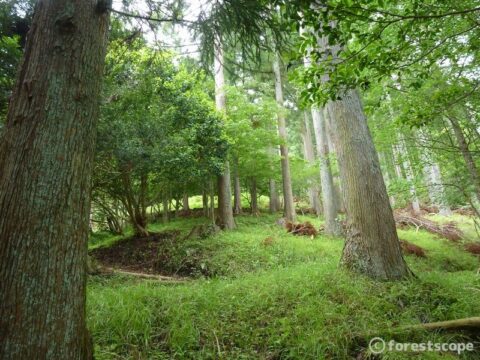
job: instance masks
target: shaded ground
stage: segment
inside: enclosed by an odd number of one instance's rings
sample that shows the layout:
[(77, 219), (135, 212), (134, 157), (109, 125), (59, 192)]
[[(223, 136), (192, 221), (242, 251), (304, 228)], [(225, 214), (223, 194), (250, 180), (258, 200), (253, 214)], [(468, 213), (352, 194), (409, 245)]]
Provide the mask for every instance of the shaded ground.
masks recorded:
[(121, 240), (109, 247), (101, 247), (90, 251), (90, 254), (100, 265), (134, 272), (139, 272), (149, 274), (160, 274), (165, 275), (170, 273), (162, 268), (162, 260), (160, 255), (161, 251), (159, 250), (164, 242), (171, 243), (179, 236), (180, 232), (176, 230), (170, 230), (159, 233), (155, 233), (148, 237), (140, 238), (132, 237)]

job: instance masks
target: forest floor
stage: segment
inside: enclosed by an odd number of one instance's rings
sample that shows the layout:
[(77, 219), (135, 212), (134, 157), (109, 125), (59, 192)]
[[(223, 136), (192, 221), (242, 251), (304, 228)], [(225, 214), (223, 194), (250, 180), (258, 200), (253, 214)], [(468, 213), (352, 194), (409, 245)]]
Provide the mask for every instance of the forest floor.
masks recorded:
[[(343, 239), (328, 237), (321, 234), (314, 238), (289, 234), (275, 223), (277, 217), (264, 214), (258, 217), (246, 215), (237, 217), (238, 230), (224, 232), (202, 239), (184, 239), (192, 228), (208, 221), (202, 218), (180, 218), (165, 224), (152, 224), (149, 229), (154, 235), (148, 240), (97, 233), (92, 236), (89, 244), (90, 254), (104, 266), (141, 273), (188, 277), (188, 282), (170, 283), (114, 273), (90, 276), (88, 290), (88, 323), (94, 339), (96, 359), (411, 359), (480, 359), (480, 335), (462, 332), (446, 333), (419, 331), (391, 335), (391, 329), (400, 326), (470, 317), (480, 315), (480, 267), (479, 258), (467, 252), (463, 242), (455, 243), (415, 228), (398, 230), (400, 238), (423, 248), (427, 257), (406, 256), (406, 260), (417, 277), (402, 282), (376, 282), (340, 269), (338, 265), (343, 245)], [(417, 354), (400, 352), (388, 353), (382, 357), (371, 357), (367, 343), (376, 335), (387, 341), (451, 343), (474, 342), (476, 351), (462, 354), (427, 352)], [(470, 241), (475, 241), (473, 225), (467, 217), (455, 215), (454, 219)], [(319, 228), (322, 220), (302, 215), (300, 221), (310, 221)], [(448, 221), (434, 215), (434, 221)]]

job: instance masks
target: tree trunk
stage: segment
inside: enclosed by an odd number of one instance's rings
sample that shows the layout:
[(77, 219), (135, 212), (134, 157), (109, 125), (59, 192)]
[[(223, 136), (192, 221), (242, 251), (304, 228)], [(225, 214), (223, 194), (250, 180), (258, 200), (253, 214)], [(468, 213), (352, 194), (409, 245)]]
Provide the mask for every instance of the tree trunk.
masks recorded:
[(413, 170), (412, 164), (409, 158), (409, 155), (404, 136), (400, 132), (398, 147), (399, 151), (398, 152), (399, 156), (403, 159), (403, 168), (405, 172), (407, 181), (409, 185), (411, 200), (412, 209), (414, 214), (419, 215), (421, 211), (420, 207), (420, 203), (417, 194), (415, 182), (415, 178)]
[[(233, 211), (231, 201), (231, 190), (230, 169), (228, 159), (224, 165), (223, 175), (218, 176), (218, 204), (220, 225), (222, 229), (233, 229), (236, 227), (233, 215)], [(215, 76), (215, 90), (216, 108), (221, 112), (226, 112), (226, 106), (225, 84), (224, 69), (224, 56), (221, 38), (219, 35), (216, 39), (214, 48), (215, 52), (214, 56)]]
[(474, 160), (470, 151), (466, 140), (463, 132), (459, 123), (457, 119), (453, 117), (448, 117), (452, 126), (458, 145), (463, 157), (470, 175), (471, 179), (477, 199), (480, 203), (480, 174), (477, 168)]
[(327, 140), (326, 123), (323, 111), (317, 108), (312, 108), (312, 116), (318, 156), (320, 159), (320, 173), (323, 209), (323, 212), (325, 220), (325, 232), (328, 234), (337, 236), (341, 234), (341, 227), (337, 219), (338, 207), (336, 200), (335, 190), (329, 157), (329, 149)]
[(427, 148), (428, 136), (424, 130), (420, 130), (419, 133), (420, 142), (425, 146), (421, 154), (421, 158), (425, 168), (423, 169), (428, 189), (428, 194), (432, 205), (438, 207), (440, 215), (447, 216), (451, 216), (452, 212), (447, 202), (439, 164), (435, 162), (431, 151)]
[(163, 214), (162, 219), (163, 223), (168, 223), (169, 221), (170, 216), (169, 215), (169, 196), (165, 193), (162, 200)]
[(208, 193), (206, 189), (204, 188), (202, 192), (202, 203), (203, 213), (204, 217), (208, 218), (209, 216), (209, 208)]
[(85, 316), (87, 243), (89, 223), (91, 176), (99, 100), (108, 26), (108, 14), (96, 10), (96, 0), (72, 0), (68, 2), (58, 0), (38, 1), (23, 60), (8, 112), (6, 125), (0, 143), (0, 359), (92, 359), (91, 340), (86, 329)]
[(377, 279), (401, 279), (411, 274), (403, 258), (396, 230), (394, 218), (383, 179), (377, 154), (369, 131), (359, 95), (356, 90), (349, 90), (344, 95), (342, 100), (329, 103), (332, 130), (339, 163), (347, 217), (347, 237), (342, 256), (341, 264), (347, 268)]
[[(302, 135), (304, 147), (304, 156), (306, 160), (310, 166), (315, 166), (315, 158), (313, 142), (309, 116), (306, 111), (304, 114), (304, 122), (302, 125)], [(314, 183), (308, 188), (310, 205), (317, 215), (321, 215), (321, 206), (318, 187)]]
[(188, 212), (189, 210), (190, 212), (189, 201), (189, 197), (187, 193), (186, 192), (183, 196), (183, 209)]
[(238, 161), (239, 160), (235, 159), (234, 181), (234, 215), (238, 215), (242, 213), (241, 197), (241, 188), (239, 175), (238, 166)]
[(276, 213), (280, 207), (279, 205), (279, 201), (277, 189), (275, 180), (273, 179), (269, 179), (269, 195), (270, 193), (269, 200), (269, 209), (271, 213)]
[(277, 115), (278, 125), (278, 130), (281, 142), (280, 147), (282, 172), (284, 205), (284, 215), (286, 219), (293, 222), (296, 217), (292, 188), (291, 176), (290, 172), (287, 139), (286, 121), (284, 111), (284, 104), (282, 80), (280, 65), (280, 57), (277, 52), (273, 65), (273, 69), (275, 77), (275, 88), (276, 100), (279, 107), (279, 111)]
[(257, 181), (255, 177), (252, 177), (251, 180), (250, 192), (251, 202), (251, 214), (255, 216), (259, 216), (258, 202), (257, 185)]

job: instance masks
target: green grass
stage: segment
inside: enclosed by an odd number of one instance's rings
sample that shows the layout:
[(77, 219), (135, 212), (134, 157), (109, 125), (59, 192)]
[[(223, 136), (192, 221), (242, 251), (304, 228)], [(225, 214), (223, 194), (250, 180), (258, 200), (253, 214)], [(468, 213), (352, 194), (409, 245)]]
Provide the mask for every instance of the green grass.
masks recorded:
[[(237, 218), (239, 229), (202, 240), (180, 241), (171, 246), (169, 263), (172, 269), (187, 262), (193, 267), (195, 276), (208, 275), (184, 284), (174, 285), (122, 277), (90, 277), (88, 291), (88, 323), (96, 344), (96, 358), (101, 359), (350, 359), (366, 349), (369, 336), (384, 336), (387, 340), (392, 338), (388, 330), (396, 326), (480, 315), (480, 279), (476, 272), (479, 266), (478, 260), (456, 245), (421, 231), (400, 231), (400, 237), (425, 248), (427, 252), (426, 260), (408, 256), (406, 260), (419, 278), (401, 282), (375, 282), (363, 277), (347, 273), (337, 267), (344, 241), (319, 235), (316, 239), (292, 236), (275, 225), (275, 216), (265, 215), (258, 218), (247, 216)], [(456, 342), (462, 340), (461, 335), (418, 332), (394, 336), (394, 340), (409, 342)], [(181, 229), (184, 234), (203, 219), (180, 219), (166, 225), (153, 225), (151, 230)], [(417, 359), (478, 359), (479, 352), (458, 357), (452, 354), (421, 354)], [(383, 359), (411, 359), (412, 354), (391, 353)], [(96, 237), (94, 246), (108, 245), (119, 239), (105, 237), (102, 242)], [(266, 246), (261, 243), (268, 236), (274, 240), (272, 245)], [(319, 220), (303, 217), (318, 224)]]

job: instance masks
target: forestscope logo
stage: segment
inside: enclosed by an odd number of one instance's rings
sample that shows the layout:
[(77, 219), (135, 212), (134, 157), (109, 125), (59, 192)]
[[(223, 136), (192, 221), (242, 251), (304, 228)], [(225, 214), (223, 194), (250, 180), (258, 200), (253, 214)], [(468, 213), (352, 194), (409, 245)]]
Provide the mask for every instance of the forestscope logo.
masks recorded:
[(370, 340), (369, 345), (369, 349), (372, 354), (380, 354), (386, 352), (454, 352), (460, 355), (462, 353), (466, 351), (474, 351), (474, 343), (434, 343), (431, 341), (424, 343), (401, 343), (394, 340), (390, 340), (387, 342), (383, 339), (379, 337), (375, 337)]

